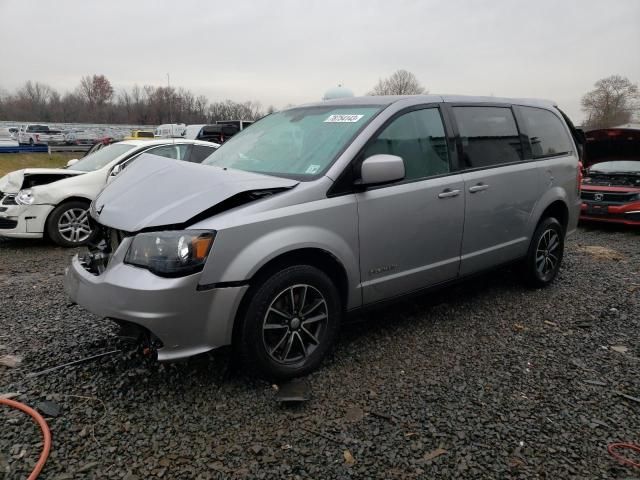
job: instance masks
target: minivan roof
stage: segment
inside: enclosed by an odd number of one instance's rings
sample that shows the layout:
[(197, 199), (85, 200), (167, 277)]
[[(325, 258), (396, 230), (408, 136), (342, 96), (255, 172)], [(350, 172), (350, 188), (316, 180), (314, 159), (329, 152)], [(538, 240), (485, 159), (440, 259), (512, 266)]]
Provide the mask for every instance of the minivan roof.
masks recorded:
[(372, 105), (387, 106), (400, 101), (406, 101), (410, 104), (436, 103), (440, 102), (453, 103), (461, 102), (468, 103), (477, 103), (512, 104), (528, 106), (551, 108), (557, 106), (556, 102), (551, 100), (524, 98), (508, 98), (487, 96), (445, 95), (427, 95), (368, 96), (342, 98), (318, 102), (310, 103), (302, 106), (343, 105)]

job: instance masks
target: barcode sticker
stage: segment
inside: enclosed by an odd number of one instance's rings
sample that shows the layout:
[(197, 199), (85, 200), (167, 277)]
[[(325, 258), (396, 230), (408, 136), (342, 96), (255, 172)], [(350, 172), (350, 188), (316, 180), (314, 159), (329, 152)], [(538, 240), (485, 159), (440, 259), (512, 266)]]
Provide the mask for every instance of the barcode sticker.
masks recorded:
[(335, 114), (330, 116), (323, 122), (328, 123), (354, 123), (360, 120), (364, 115), (348, 114)]

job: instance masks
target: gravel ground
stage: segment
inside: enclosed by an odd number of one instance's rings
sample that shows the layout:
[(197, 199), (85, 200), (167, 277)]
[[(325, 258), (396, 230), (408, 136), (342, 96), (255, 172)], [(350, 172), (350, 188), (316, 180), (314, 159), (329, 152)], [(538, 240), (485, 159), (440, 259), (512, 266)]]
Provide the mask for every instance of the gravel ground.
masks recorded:
[[(640, 442), (640, 403), (615, 392), (640, 398), (640, 231), (584, 226), (568, 242), (564, 266), (554, 286), (537, 292), (521, 287), (513, 270), (501, 270), (420, 299), (367, 315), (365, 323), (346, 326), (333, 356), (307, 380), (313, 392), (310, 402), (287, 408), (275, 402), (275, 388), (230, 367), (229, 355), (223, 351), (171, 365), (159, 365), (127, 351), (30, 379), (27, 373), (116, 348), (127, 348), (115, 338), (113, 326), (68, 303), (62, 288), (63, 269), (73, 252), (39, 242), (7, 241), (0, 242), (0, 355), (15, 354), (24, 359), (14, 368), (0, 366), (0, 393), (20, 392), (16, 399), (32, 406), (49, 399), (61, 408), (59, 415), (49, 419), (54, 446), (42, 479), (101, 478), (117, 479), (300, 478), (328, 479), (359, 478), (401, 479), (422, 478), (638, 478), (640, 470), (621, 466), (610, 457), (605, 447), (612, 441)], [(38, 428), (25, 415), (0, 406), (0, 472), (12, 479), (24, 479), (41, 451)]]

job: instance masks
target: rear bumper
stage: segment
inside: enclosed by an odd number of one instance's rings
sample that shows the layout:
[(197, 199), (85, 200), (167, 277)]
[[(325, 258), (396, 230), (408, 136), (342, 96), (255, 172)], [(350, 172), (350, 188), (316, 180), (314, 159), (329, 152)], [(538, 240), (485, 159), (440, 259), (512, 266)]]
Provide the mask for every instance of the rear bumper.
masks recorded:
[(589, 202), (587, 201), (582, 203), (581, 207), (580, 220), (596, 221), (629, 225), (640, 225), (640, 200), (626, 204), (618, 205), (606, 205), (596, 202)]
[(5, 205), (0, 207), (0, 218), (0, 236), (16, 238), (42, 238), (44, 232), (46, 221), (54, 206), (50, 205), (15, 205), (9, 206)]
[(158, 350), (158, 360), (165, 361), (181, 359), (211, 350), (231, 343), (234, 322), (240, 302), (248, 286), (221, 288), (197, 291), (200, 273), (180, 278), (161, 278), (146, 270), (118, 262), (115, 257), (102, 275), (94, 275), (85, 270), (76, 254), (65, 273), (65, 291), (73, 301), (98, 316), (133, 323), (146, 329), (161, 341), (162, 345)]

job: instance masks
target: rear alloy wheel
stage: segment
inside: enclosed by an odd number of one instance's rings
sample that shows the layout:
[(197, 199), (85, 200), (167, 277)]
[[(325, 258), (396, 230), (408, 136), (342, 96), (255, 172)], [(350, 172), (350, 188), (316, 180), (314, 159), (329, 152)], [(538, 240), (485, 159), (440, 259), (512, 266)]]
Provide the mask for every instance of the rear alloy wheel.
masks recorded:
[(278, 272), (269, 278), (250, 294), (248, 306), (242, 327), (240, 342), (240, 349), (245, 363), (252, 369), (269, 378), (284, 379), (303, 375), (317, 368), (332, 346), (339, 327), (342, 309), (337, 289), (326, 274), (314, 267), (306, 265), (300, 265), (287, 268)]
[(543, 287), (551, 283), (557, 275), (563, 258), (564, 248), (564, 229), (560, 223), (554, 218), (549, 217), (542, 220), (536, 229), (524, 265), (526, 282), (535, 287)]
[(77, 247), (85, 244), (91, 239), (93, 232), (89, 220), (88, 204), (80, 201), (72, 201), (61, 204), (52, 211), (47, 223), (47, 232), (52, 241), (61, 246), (66, 247)]

